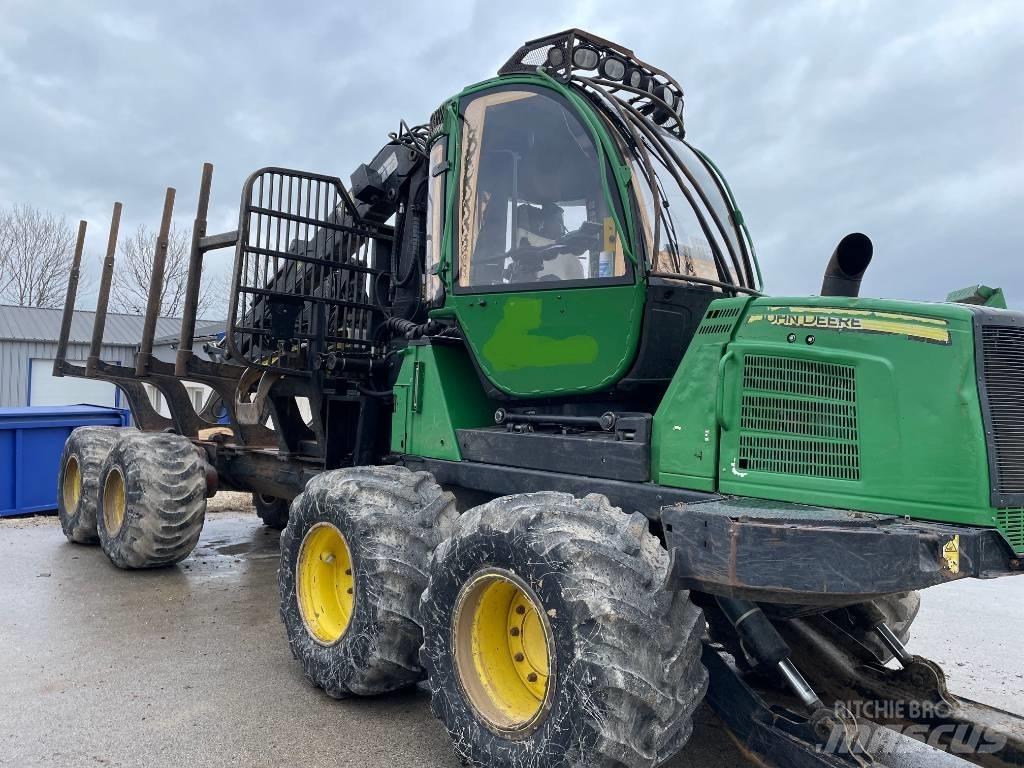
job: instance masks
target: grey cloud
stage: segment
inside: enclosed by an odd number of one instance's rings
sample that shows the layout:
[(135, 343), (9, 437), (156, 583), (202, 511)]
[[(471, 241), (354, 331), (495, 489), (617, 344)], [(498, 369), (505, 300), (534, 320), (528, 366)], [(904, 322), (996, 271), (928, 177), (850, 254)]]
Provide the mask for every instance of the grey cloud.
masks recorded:
[[(1017, 305), (1024, 305), (1024, 264), (1017, 241), (1024, 151), (1024, 9), (1016, 2), (714, 2), (579, 3), (575, 8), (552, 2), (411, 4), (380, 2), (354, 8), (349, 4), (35, 2), (0, 0), (0, 204), (24, 202), (90, 221), (90, 252), (100, 256), (112, 200), (124, 201), (126, 230), (143, 220), (155, 226), (165, 184), (178, 188), (177, 221), (190, 224), (201, 162), (216, 164), (212, 228), (233, 228), (240, 183), (251, 169), (273, 163), (343, 176), (374, 153), (401, 118), (422, 122), (443, 99), (471, 82), (486, 79), (526, 39), (577, 24), (631, 47), (639, 56), (675, 74), (686, 90), (689, 136), (724, 168), (751, 227), (771, 293), (814, 293), (827, 255), (844, 232), (863, 229), (876, 240), (876, 263), (865, 284), (866, 293), (933, 300), (977, 280), (1002, 285)], [(225, 256), (213, 268), (227, 270)]]

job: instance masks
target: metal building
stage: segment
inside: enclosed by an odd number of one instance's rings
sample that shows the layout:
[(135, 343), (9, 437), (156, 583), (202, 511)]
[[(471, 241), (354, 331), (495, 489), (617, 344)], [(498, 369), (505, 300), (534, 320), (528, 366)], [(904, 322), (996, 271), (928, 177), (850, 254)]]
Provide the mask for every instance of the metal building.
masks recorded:
[[(110, 406), (127, 407), (115, 387), (107, 382), (52, 377), (52, 370), (62, 318), (62, 310), (0, 305), (0, 407), (77, 404), (82, 403)], [(143, 331), (143, 316), (108, 313), (106, 321), (101, 357), (107, 362), (134, 365), (136, 350)], [(88, 355), (95, 312), (74, 311), (66, 359), (83, 365)], [(158, 318), (156, 336), (175, 336), (180, 329), (180, 318)]]
[[(205, 344), (214, 343), (223, 337), (226, 321), (212, 322), (199, 320), (194, 331), (192, 352), (202, 357), (206, 356), (203, 350)], [(174, 363), (180, 343), (180, 320), (177, 320), (178, 326), (172, 334), (155, 338), (153, 344), (153, 353), (154, 357), (165, 362)], [(195, 409), (200, 412), (212, 390), (208, 385), (185, 381), (183, 382)], [(163, 415), (171, 416), (162, 394), (149, 384), (145, 384), (154, 408)]]

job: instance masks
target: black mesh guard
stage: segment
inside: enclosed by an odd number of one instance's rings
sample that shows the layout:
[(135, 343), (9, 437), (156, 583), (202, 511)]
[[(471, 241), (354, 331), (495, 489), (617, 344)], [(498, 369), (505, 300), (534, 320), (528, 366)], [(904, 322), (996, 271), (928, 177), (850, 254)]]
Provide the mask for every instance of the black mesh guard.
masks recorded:
[(553, 47), (561, 47), (566, 53), (570, 49), (572, 41), (579, 34), (579, 30), (569, 30), (564, 32), (527, 42), (517, 50), (515, 54), (499, 69), (498, 74), (503, 75), (519, 73), (535, 73), (537, 68), (546, 64), (549, 50)]
[(979, 388), (988, 443), (993, 508), (1024, 508), (1024, 393), (1021, 388), (1021, 382), (1024, 378), (1024, 313), (979, 309), (976, 315), (976, 335)]
[[(682, 113), (684, 98), (682, 89), (676, 80), (666, 73), (636, 58), (631, 50), (612, 42), (578, 29), (572, 29), (527, 42), (499, 69), (498, 74), (535, 73), (540, 67), (552, 76), (566, 82), (583, 75), (591, 80), (584, 87), (598, 89), (609, 95), (627, 100), (646, 115), (653, 116), (655, 122), (682, 135), (684, 134)], [(573, 52), (580, 47), (592, 48), (597, 51), (601, 60), (612, 57), (622, 60), (627, 72), (638, 71), (644, 84), (639, 92), (615, 81), (606, 80), (593, 70), (583, 70), (573, 66)], [(661, 99), (650, 94), (669, 94), (673, 107), (667, 110)], [(549, 57), (553, 49), (560, 49), (559, 63), (553, 63)]]
[(375, 355), (374, 333), (381, 315), (375, 299), (377, 277), (382, 271), (374, 267), (374, 248), (391, 239), (390, 231), (360, 221), (352, 200), (338, 178), (279, 168), (264, 168), (251, 175), (243, 188), (230, 310), (228, 346), (232, 357), (251, 366), (292, 374), (305, 374), (317, 368), (327, 353), (340, 357), (370, 358)]

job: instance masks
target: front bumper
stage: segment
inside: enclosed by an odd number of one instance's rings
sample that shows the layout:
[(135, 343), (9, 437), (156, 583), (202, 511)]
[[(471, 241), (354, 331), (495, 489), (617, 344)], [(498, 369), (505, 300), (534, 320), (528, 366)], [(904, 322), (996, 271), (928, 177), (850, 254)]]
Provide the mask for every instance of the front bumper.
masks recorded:
[(666, 541), (670, 553), (669, 588), (692, 590), (762, 602), (838, 606), (904, 591), (921, 589), (964, 578), (995, 578), (1024, 572), (1024, 562), (1015, 555), (998, 530), (927, 522), (895, 517), (751, 499), (721, 498), (666, 507), (661, 511)]

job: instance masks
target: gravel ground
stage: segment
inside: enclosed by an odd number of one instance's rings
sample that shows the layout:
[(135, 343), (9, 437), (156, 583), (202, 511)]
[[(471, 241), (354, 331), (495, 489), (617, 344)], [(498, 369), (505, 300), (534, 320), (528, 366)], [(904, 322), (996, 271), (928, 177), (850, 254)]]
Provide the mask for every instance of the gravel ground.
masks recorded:
[[(227, 491), (220, 491), (212, 498), (207, 501), (207, 513), (233, 512), (238, 513), (255, 513), (250, 493)], [(0, 531), (4, 528), (11, 529), (60, 526), (55, 513), (50, 513), (0, 519)]]
[(227, 511), (246, 512), (255, 512), (251, 500), (252, 496), (248, 493), (229, 491), (220, 491), (212, 498), (208, 500), (207, 509), (207, 513), (215, 513)]

